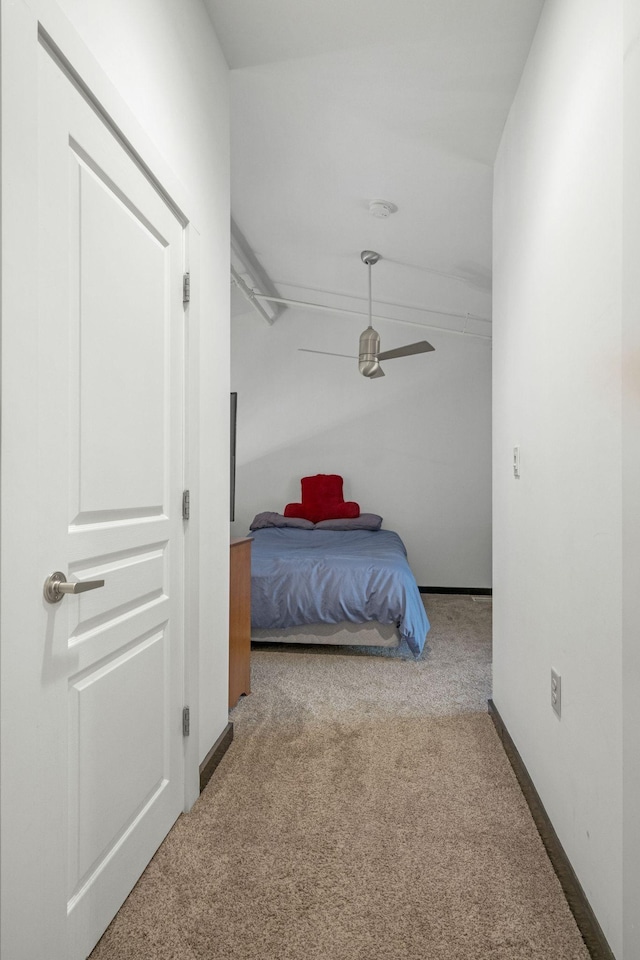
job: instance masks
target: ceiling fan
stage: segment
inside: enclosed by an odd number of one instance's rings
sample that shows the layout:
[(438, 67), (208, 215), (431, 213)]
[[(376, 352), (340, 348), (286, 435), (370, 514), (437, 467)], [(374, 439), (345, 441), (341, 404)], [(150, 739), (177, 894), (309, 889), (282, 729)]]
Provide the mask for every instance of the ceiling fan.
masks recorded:
[[(380, 254), (370, 250), (366, 250), (361, 253), (362, 262), (368, 267), (368, 309), (369, 325), (360, 336), (358, 360), (360, 373), (367, 378), (379, 378), (385, 375), (380, 365), (380, 361), (403, 357), (434, 351), (434, 347), (426, 341), (420, 341), (390, 350), (380, 352), (380, 335), (374, 329), (372, 325), (371, 268), (381, 258)], [(347, 357), (349, 355), (299, 348), (305, 352), (321, 353), (326, 355)]]

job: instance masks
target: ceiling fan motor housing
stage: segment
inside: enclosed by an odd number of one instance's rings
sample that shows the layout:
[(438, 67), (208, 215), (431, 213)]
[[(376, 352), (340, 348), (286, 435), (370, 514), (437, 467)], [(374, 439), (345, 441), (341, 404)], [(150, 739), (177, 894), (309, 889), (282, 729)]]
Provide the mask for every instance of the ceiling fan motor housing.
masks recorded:
[(379, 371), (380, 365), (378, 359), (378, 355), (380, 351), (380, 336), (372, 327), (368, 327), (360, 336), (359, 347), (359, 372), (366, 377), (371, 377)]

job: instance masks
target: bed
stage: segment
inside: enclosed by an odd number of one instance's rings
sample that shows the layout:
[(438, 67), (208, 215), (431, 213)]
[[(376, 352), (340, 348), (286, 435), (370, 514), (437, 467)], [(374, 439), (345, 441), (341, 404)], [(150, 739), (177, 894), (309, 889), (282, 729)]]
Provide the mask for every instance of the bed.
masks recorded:
[[(333, 529), (330, 521), (297, 526), (292, 519), (277, 526), (273, 514), (262, 514), (273, 519), (264, 525), (252, 523), (252, 640), (264, 642), (335, 643), (355, 645), (404, 646), (417, 658), (422, 652), (429, 626), (424, 606), (401, 539), (397, 533), (384, 529)], [(365, 526), (364, 518), (372, 515), (362, 515), (360, 526)], [(357, 520), (351, 520), (351, 527), (359, 525)]]

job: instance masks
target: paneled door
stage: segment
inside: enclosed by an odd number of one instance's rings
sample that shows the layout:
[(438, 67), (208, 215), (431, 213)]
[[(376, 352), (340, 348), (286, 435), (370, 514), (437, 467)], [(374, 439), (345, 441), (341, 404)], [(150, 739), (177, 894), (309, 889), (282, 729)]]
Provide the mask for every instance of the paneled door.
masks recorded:
[[(37, 163), (37, 245), (34, 255), (37, 296), (37, 368), (23, 373), (30, 383), (37, 422), (37, 435), (24, 436), (24, 456), (32, 465), (33, 484), (25, 508), (37, 518), (37, 527), (27, 521), (20, 549), (30, 553), (33, 578), (23, 596), (25, 707), (41, 717), (37, 753), (22, 759), (34, 767), (35, 789), (47, 793), (48, 820), (33, 816), (8, 853), (11, 862), (30, 849), (26, 827), (40, 833), (41, 872), (26, 853), (12, 877), (23, 889), (16, 894), (17, 911), (33, 895), (33, 925), (51, 923), (51, 954), (45, 953), (27, 923), (12, 931), (12, 913), (7, 911), (4, 947), (12, 960), (79, 960), (86, 958), (184, 806), (183, 689), (183, 527), (182, 512), (184, 377), (184, 225), (144, 169), (44, 41), (37, 47), (37, 157), (25, 157), (25, 164)], [(54, 578), (45, 597), (45, 579), (59, 573), (78, 593), (63, 593)], [(64, 914), (66, 948), (54, 936)], [(30, 869), (37, 892), (28, 890)]]

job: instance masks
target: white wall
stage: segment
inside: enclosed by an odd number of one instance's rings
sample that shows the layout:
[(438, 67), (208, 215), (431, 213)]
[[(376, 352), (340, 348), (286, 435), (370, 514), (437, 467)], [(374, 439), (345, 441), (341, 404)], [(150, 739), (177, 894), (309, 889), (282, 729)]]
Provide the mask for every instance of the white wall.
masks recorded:
[(487, 587), (491, 585), (490, 420), (490, 342), (440, 333), (413, 325), (375, 321), (384, 349), (425, 338), (436, 347), (435, 353), (385, 362), (385, 378), (369, 380), (359, 375), (355, 360), (297, 352), (299, 347), (355, 354), (360, 332), (367, 324), (360, 319), (288, 307), (271, 328), (252, 311), (232, 320), (232, 389), (238, 392), (236, 519), (234, 534), (245, 534), (254, 515), (263, 510), (283, 511), (287, 502), (300, 500), (300, 477), (317, 473), (338, 473), (344, 477), (344, 499), (359, 501), (362, 511), (382, 514), (386, 528), (395, 530), (403, 537), (418, 584), (425, 586)]
[(200, 756), (201, 760), (228, 722), (228, 551), (229, 239), (229, 161), (228, 70), (202, 0), (111, 0), (107, 3), (89, 3), (84, 0), (57, 0), (63, 10), (195, 203), (192, 216), (200, 234), (201, 274), (200, 376), (201, 432), (200, 473), (201, 503), (196, 505), (201, 523), (200, 552)]
[[(622, 424), (621, 420), (622, 142), (622, 0), (548, 0), (504, 134), (495, 170), (494, 223), (494, 700), (526, 764), (565, 849), (615, 954), (622, 957)], [(550, 706), (550, 668), (562, 674), (562, 720), (557, 719)], [(512, 479), (512, 447), (521, 446), (521, 480)]]
[(640, 960), (640, 816), (640, 645), (638, 641), (640, 618), (640, 397), (640, 233), (640, 55), (640, 3), (636, 0), (625, 0), (625, 25), (624, 230), (623, 345), (624, 357), (622, 386), (623, 422), (623, 466), (622, 487), (623, 509), (623, 678), (624, 730), (623, 734), (624, 886), (624, 960)]

